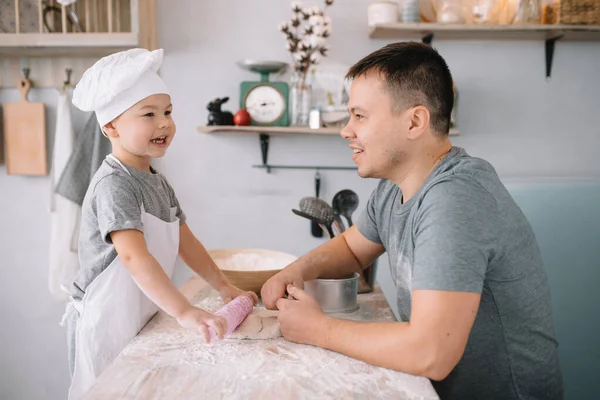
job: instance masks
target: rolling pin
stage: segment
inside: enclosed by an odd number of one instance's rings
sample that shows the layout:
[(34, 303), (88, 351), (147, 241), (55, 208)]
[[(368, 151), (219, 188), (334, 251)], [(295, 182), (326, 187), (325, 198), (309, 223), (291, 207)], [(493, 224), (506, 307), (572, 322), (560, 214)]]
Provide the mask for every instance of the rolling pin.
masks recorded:
[[(250, 297), (243, 295), (237, 297), (233, 300), (214, 313), (214, 315), (222, 317), (226, 320), (227, 326), (224, 337), (225, 337), (234, 331), (252, 311), (254, 306), (253, 301)], [(213, 328), (209, 327), (210, 341), (219, 339)]]

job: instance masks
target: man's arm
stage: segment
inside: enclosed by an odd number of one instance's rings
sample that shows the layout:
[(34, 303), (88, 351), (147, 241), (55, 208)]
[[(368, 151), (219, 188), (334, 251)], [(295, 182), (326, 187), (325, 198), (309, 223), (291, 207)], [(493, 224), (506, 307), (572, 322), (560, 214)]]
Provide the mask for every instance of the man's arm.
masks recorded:
[(383, 245), (371, 242), (364, 237), (359, 231), (355, 225), (340, 235), (328, 241), (302, 257), (289, 266), (293, 269), (297, 269), (301, 274), (304, 281), (320, 278), (341, 278), (362, 270), (372, 263), (379, 256), (384, 253), (384, 249)]
[(366, 239), (354, 225), (342, 234), (330, 240), (298, 259), (266, 282), (261, 291), (261, 296), (266, 309), (275, 309), (278, 300), (284, 297), (287, 285), (302, 287), (304, 281), (312, 280), (318, 278), (341, 278), (360, 271), (368, 266), (385, 251), (383, 245), (372, 242)]
[(438, 184), (429, 191), (427, 201), (423, 201), (416, 219), (416, 223), (411, 283), (412, 289), (411, 315), (409, 322), (367, 323), (335, 320), (324, 315), (314, 300), (301, 290), (290, 288), (291, 297), (299, 300), (280, 300), (277, 305), (280, 310), (279, 317), (283, 335), (290, 340), (317, 345), (374, 364), (413, 374), (426, 376), (434, 380), (441, 380), (448, 375), (461, 359), (477, 313), (489, 260), (496, 254), (494, 250), (499, 239), (497, 233), (502, 221), (495, 200), (482, 188), (465, 177), (455, 181)]
[(315, 336), (315, 345), (361, 360), (370, 364), (416, 375), (424, 376), (434, 380), (442, 380), (450, 373), (462, 357), (477, 311), (481, 294), (474, 293), (424, 290), (415, 290), (413, 296), (411, 322), (365, 323), (342, 320), (325, 317), (322, 332)]

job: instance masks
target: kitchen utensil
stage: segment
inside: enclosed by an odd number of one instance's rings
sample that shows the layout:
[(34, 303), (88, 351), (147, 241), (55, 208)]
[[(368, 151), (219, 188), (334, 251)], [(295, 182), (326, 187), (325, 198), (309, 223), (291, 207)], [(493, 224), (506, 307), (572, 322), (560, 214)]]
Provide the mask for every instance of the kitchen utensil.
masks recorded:
[(345, 230), (345, 226), (343, 221), (338, 213), (337, 212), (335, 213), (334, 224), (339, 234), (342, 234)]
[(240, 68), (253, 72), (260, 73), (261, 75), (266, 74), (273, 73), (277, 73), (286, 69), (290, 65), (285, 62), (264, 60), (245, 59), (236, 63)]
[(231, 248), (227, 249), (216, 249), (210, 250), (207, 252), (231, 284), (245, 291), (252, 291), (256, 293), (260, 296), (260, 291), (265, 282), (270, 278), (297, 259), (294, 255), (278, 251), (263, 249), (241, 248)]
[[(319, 238), (323, 237), (323, 230), (319, 225), (319, 223), (313, 220), (311, 220), (311, 232), (313, 236)], [(316, 171), (315, 176), (315, 194), (317, 198), (319, 198), (320, 192), (321, 175), (320, 175), (319, 171)]]
[(323, 223), (323, 221), (316, 216), (311, 215), (304, 212), (300, 210), (294, 209), (292, 209), (292, 212), (299, 216), (306, 218), (319, 224), (319, 226), (323, 227), (323, 229), (327, 229), (331, 239), (335, 236), (330, 224), (329, 226), (328, 226)]
[(314, 197), (305, 197), (300, 200), (299, 206), (301, 211), (306, 214), (313, 216), (320, 223), (326, 227), (329, 232), (331, 237), (334, 237), (331, 227), (335, 219), (335, 213), (332, 208), (328, 203), (321, 199)]
[(32, 84), (27, 77), (27, 72), (25, 77), (17, 85), (22, 97), (21, 101), (3, 104), (4, 135), (6, 164), (8, 174), (23, 175), (48, 175), (46, 147), (45, 116), (45, 103), (32, 103), (27, 100), (27, 96)]
[[(44, 25), (48, 32), (53, 32), (52, 28), (51, 28), (47, 17), (49, 13), (52, 13), (50, 18), (57, 18), (53, 13), (58, 13), (58, 19), (62, 20), (61, 16), (62, 12), (62, 7), (51, 5), (46, 1), (42, 1), (43, 7), (43, 21)], [(78, 16), (73, 6), (65, 6), (65, 10), (67, 14), (67, 18), (71, 25), (75, 27), (77, 31), (81, 33), (86, 32), (82, 26)], [(63, 30), (62, 29), (55, 31), (59, 32)]]
[[(219, 316), (225, 319), (227, 328), (224, 334), (224, 339), (235, 330), (245, 319), (252, 311), (254, 307), (252, 299), (248, 296), (243, 295), (237, 297), (214, 313), (214, 315)], [(209, 329), (210, 341), (219, 340), (215, 330), (211, 326)]]
[[(345, 189), (335, 194), (332, 203), (333, 208), (336, 215), (343, 215), (348, 221), (348, 227), (351, 227), (353, 224), (351, 216), (358, 206), (359, 202), (358, 195), (351, 190)], [(359, 288), (358, 293), (367, 293), (372, 292), (375, 285), (377, 266), (377, 260), (360, 272)]]
[(317, 279), (304, 282), (304, 290), (310, 295), (315, 298), (325, 313), (349, 313), (358, 310), (357, 301), (359, 273), (354, 273), (351, 277), (342, 279)]
[(348, 227), (351, 227), (353, 224), (351, 217), (352, 213), (357, 209), (359, 203), (359, 199), (357, 194), (353, 191), (349, 189), (344, 189), (335, 194), (332, 200), (332, 205), (334, 210), (339, 214), (343, 216), (347, 219), (348, 223)]

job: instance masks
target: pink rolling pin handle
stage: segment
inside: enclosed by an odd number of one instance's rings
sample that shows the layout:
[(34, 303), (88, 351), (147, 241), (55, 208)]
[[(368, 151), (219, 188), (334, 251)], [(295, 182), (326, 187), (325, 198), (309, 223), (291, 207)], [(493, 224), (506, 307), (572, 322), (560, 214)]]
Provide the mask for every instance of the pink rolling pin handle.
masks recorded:
[[(227, 321), (227, 328), (224, 336), (228, 335), (236, 329), (252, 311), (254, 306), (253, 301), (250, 297), (243, 295), (237, 297), (233, 300), (214, 313), (214, 315), (222, 317)], [(209, 327), (210, 341), (219, 339), (214, 329)]]

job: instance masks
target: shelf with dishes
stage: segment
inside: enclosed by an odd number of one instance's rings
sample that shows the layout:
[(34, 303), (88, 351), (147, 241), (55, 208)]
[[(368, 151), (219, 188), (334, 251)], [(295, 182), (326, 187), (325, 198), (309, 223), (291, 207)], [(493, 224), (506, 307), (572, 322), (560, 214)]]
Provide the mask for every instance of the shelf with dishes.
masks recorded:
[(548, 80), (551, 75), (556, 41), (600, 41), (600, 25), (544, 25), (540, 24), (522, 25), (456, 24), (424, 23), (384, 23), (372, 25), (369, 29), (369, 37), (380, 39), (419, 39), (426, 43), (431, 44), (433, 40), (531, 40), (543, 40), (545, 44), (546, 74)]
[(485, 40), (524, 41), (529, 40), (542, 40), (545, 46), (546, 78), (550, 78), (556, 41), (600, 41), (600, 3), (596, 0), (483, 0), (475, 2), (454, 0), (413, 0), (404, 2), (402, 8), (396, 3), (385, 1), (370, 3), (368, 17), (369, 37), (375, 39), (421, 40), (429, 45), (434, 40), (462, 40), (466, 41)]
[(600, 41), (600, 25), (544, 25), (540, 24), (520, 25), (459, 24), (424, 23), (397, 23), (375, 24), (368, 29), (370, 38), (403, 39), (420, 39), (426, 41), (436, 39), (442, 40), (446, 39), (451, 40), (545, 40), (559, 37), (563, 40), (582, 41)]
[[(285, 126), (281, 127), (275, 126), (224, 126), (210, 125), (208, 126), (199, 126), (197, 129), (199, 133), (215, 134), (222, 133), (256, 134), (279, 135), (339, 135), (341, 131), (342, 127), (331, 127), (317, 128), (315, 129), (303, 126)], [(460, 134), (459, 133), (458, 129), (452, 129), (449, 134), (453, 136)]]
[(82, 57), (89, 56), (98, 57), (119, 51), (137, 47), (142, 47), (151, 50), (156, 49), (156, 0), (80, 0), (68, 5), (45, 1), (33, 2), (17, 2), (0, 5), (0, 56), (17, 57)]

